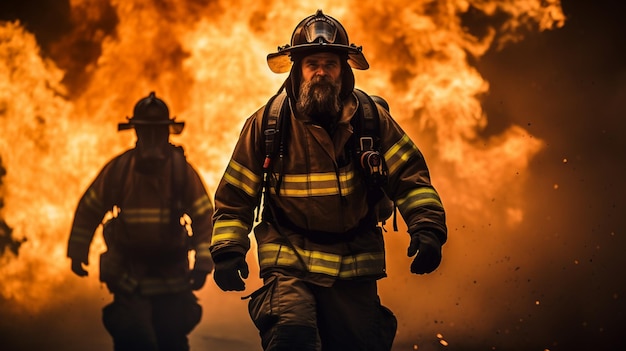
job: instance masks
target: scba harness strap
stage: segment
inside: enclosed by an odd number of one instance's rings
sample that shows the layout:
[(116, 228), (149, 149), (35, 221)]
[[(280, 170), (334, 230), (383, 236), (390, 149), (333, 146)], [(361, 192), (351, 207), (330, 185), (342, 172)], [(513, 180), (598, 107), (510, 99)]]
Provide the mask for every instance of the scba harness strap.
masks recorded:
[[(352, 152), (354, 161), (359, 165), (370, 190), (368, 194), (368, 201), (373, 209), (376, 203), (385, 197), (382, 187), (387, 184), (388, 169), (380, 149), (380, 129), (378, 109), (374, 100), (366, 93), (359, 89), (354, 89), (354, 94), (359, 102), (355, 118), (351, 122), (355, 131), (355, 138), (353, 138)], [(262, 124), (265, 152), (265, 159), (263, 165), (263, 189), (259, 195), (259, 206), (263, 198), (267, 203), (268, 195), (267, 191), (270, 185), (269, 176), (270, 172), (275, 171), (278, 176), (275, 185), (275, 192), (279, 196), (282, 177), (283, 158), (285, 149), (286, 133), (281, 133), (282, 130), (288, 130), (290, 118), (289, 100), (285, 91), (281, 89), (277, 94), (271, 97), (266, 106), (263, 116)]]
[[(186, 157), (182, 147), (170, 144), (170, 149), (172, 161), (171, 166), (172, 174), (171, 187), (172, 197), (170, 205), (170, 219), (171, 231), (176, 232), (181, 225), (180, 220), (184, 213), (183, 198), (186, 186)], [(135, 149), (130, 149), (114, 161), (111, 182), (107, 188), (111, 190), (107, 192), (113, 196), (108, 200), (113, 206), (114, 217), (116, 217), (120, 209), (124, 207), (123, 200), (124, 197), (126, 180), (129, 176), (131, 164), (135, 155)]]

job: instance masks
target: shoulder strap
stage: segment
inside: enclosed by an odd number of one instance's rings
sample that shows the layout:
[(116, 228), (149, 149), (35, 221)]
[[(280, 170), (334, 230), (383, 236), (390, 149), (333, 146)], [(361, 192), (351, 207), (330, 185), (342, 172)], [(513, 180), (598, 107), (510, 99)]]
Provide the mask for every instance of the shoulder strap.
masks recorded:
[(108, 201), (107, 206), (116, 206), (121, 207), (121, 203), (124, 193), (126, 180), (128, 175), (134, 152), (134, 149), (129, 149), (119, 156), (113, 161), (111, 173), (110, 182), (106, 189), (109, 189)]
[(370, 96), (360, 89), (355, 89), (354, 91), (359, 101), (359, 107), (362, 112), (360, 115), (362, 119), (358, 132), (359, 138), (357, 145), (358, 151), (356, 152), (361, 153), (365, 151), (378, 151), (380, 138), (379, 121), (379, 116), (377, 108), (374, 101), (372, 100)]
[[(261, 126), (264, 140), (263, 144), (265, 157), (263, 164), (263, 172), (262, 189), (258, 197), (257, 204), (257, 209), (260, 209), (262, 198), (267, 199), (267, 190), (270, 184), (269, 174), (273, 165), (273, 161), (276, 155), (281, 153), (283, 137), (284, 133), (281, 133), (283, 119), (281, 118), (285, 110), (283, 107), (286, 101), (287, 95), (282, 88), (279, 92), (270, 98), (265, 107), (262, 118)], [(259, 214), (260, 211), (257, 211), (257, 221)], [(277, 190), (279, 186), (278, 183)]]
[(380, 127), (378, 110), (374, 101), (368, 94), (359, 89), (354, 89), (355, 94), (359, 100), (359, 109), (357, 112), (359, 118), (355, 123), (355, 129), (357, 138), (355, 147), (356, 159), (360, 164), (363, 171), (368, 182), (372, 187), (377, 188), (386, 184), (388, 172), (386, 163), (380, 149)]
[(172, 153), (172, 210), (182, 215), (183, 207), (183, 199), (185, 182), (186, 164), (186, 159), (183, 148), (179, 146), (173, 146)]
[[(360, 162), (366, 178), (372, 190), (368, 192), (368, 199), (371, 207), (375, 208), (382, 205), (382, 201), (388, 201), (393, 203), (393, 228), (397, 232), (396, 211), (396, 207), (395, 203), (388, 199), (381, 187), (387, 183), (388, 169), (380, 145), (380, 118), (376, 104), (372, 97), (360, 89), (354, 89), (355, 94), (359, 100), (360, 110), (360, 119), (357, 131), (358, 139), (356, 147), (356, 154), (357, 158)], [(386, 103), (383, 98), (379, 97), (378, 98)]]
[(273, 96), (268, 102), (264, 111), (262, 125), (264, 139), (265, 155), (265, 160), (263, 166), (265, 173), (269, 170), (272, 158), (275, 156), (278, 151), (278, 146), (275, 140), (280, 139), (281, 114), (287, 95), (284, 91)]

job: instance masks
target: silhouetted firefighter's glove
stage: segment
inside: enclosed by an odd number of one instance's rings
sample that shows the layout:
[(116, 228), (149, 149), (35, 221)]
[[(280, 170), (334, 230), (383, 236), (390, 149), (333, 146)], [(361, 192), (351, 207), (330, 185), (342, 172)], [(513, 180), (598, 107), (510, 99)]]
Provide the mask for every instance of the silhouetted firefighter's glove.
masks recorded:
[(206, 278), (209, 273), (209, 272), (198, 269), (193, 269), (190, 273), (190, 282), (192, 290), (197, 290), (201, 289), (204, 285), (206, 281)]
[(226, 257), (218, 257), (218, 261), (214, 256), (215, 263), (215, 267), (213, 275), (216, 283), (223, 291), (243, 291), (245, 288), (245, 284), (243, 280), (247, 278), (249, 273), (248, 266), (243, 255), (238, 254), (233, 254)]
[(88, 275), (88, 272), (83, 268), (83, 264), (88, 266), (88, 262), (78, 259), (72, 259), (71, 266), (72, 271), (78, 276), (82, 277)]
[(434, 233), (427, 231), (420, 231), (412, 234), (407, 254), (410, 258), (417, 253), (412, 263), (410, 269), (412, 273), (419, 274), (431, 273), (438, 267), (442, 259), (441, 244), (438, 238)]

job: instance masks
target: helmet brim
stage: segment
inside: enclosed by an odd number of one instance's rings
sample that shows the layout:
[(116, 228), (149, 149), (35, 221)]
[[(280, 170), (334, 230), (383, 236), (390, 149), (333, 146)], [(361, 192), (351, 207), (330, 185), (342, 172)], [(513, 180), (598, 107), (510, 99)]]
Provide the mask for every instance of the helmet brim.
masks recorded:
[(369, 68), (369, 64), (360, 50), (355, 47), (335, 44), (319, 43), (313, 43), (309, 44), (305, 44), (292, 47), (288, 47), (275, 53), (267, 54), (267, 62), (271, 71), (275, 73), (285, 73), (290, 71), (292, 63), (292, 55), (305, 52), (317, 52), (330, 51), (346, 53), (347, 52), (348, 57), (347, 62), (353, 69), (366, 70)]
[(165, 125), (169, 126), (170, 134), (180, 134), (183, 130), (186, 122), (178, 122), (173, 119), (158, 121), (132, 120), (134, 119), (128, 117), (128, 122), (124, 123), (118, 123), (118, 131), (128, 130), (129, 129), (133, 129), (137, 126), (152, 126)]

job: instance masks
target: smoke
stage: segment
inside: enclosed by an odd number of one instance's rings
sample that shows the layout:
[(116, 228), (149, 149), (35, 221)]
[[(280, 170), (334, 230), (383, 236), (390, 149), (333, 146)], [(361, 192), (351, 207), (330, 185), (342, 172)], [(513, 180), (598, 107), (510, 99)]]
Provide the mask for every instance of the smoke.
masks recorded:
[[(614, 44), (619, 37), (617, 14), (609, 8), (564, 4), (565, 21), (557, 1), (426, 2), (405, 1), (326, 4), (323, 11), (341, 20), (354, 43), (362, 46), (372, 69), (356, 73), (357, 86), (388, 99), (393, 114), (425, 154), (435, 184), (448, 211), (450, 235), (441, 268), (429, 276), (409, 275), (406, 228), (386, 233), (389, 277), (380, 281), (380, 298), (399, 318), (395, 349), (438, 350), (446, 347), (452, 350), (528, 350), (615, 349), (626, 344), (619, 327), (625, 323), (624, 284), (617, 269), (624, 265), (624, 179), (626, 167), (622, 156), (626, 91), (624, 56)], [(164, 97), (175, 115), (188, 123), (179, 140), (211, 190), (222, 173), (243, 120), (265, 102), (285, 79), (266, 70), (264, 56), (287, 42), (294, 24), (317, 9), (305, 4), (242, 1), (49, 1), (4, 1), (0, 7), (0, 27), (0, 116), (4, 124), (0, 139), (0, 153), (6, 173), (1, 191), (5, 202), (0, 217), (14, 233), (0, 235), (12, 244), (26, 238), (18, 253), (0, 252), (0, 338), (9, 350), (63, 349), (111, 349), (110, 341), (100, 322), (100, 310), (111, 298), (97, 280), (97, 253), (103, 243), (93, 243), (89, 279), (72, 277), (64, 251), (76, 200), (105, 161), (133, 143), (130, 135), (115, 134), (114, 125), (128, 115), (134, 103), (152, 89)], [(192, 348), (259, 350), (258, 337), (239, 295), (222, 293), (210, 281), (198, 295), (205, 312), (203, 321), (191, 335)], [(248, 257), (252, 269), (247, 291), (260, 285), (252, 251)]]

